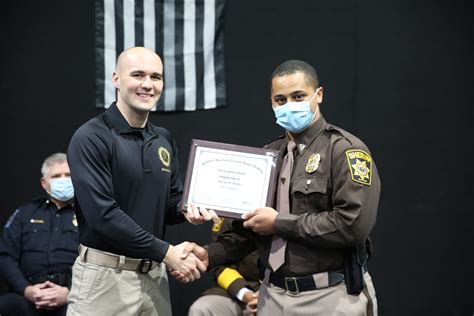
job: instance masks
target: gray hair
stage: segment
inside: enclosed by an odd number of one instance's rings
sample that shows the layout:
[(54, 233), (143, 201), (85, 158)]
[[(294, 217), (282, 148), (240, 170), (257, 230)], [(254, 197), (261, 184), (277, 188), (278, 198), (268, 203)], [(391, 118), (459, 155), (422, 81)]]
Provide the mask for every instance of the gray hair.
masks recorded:
[(41, 168), (41, 172), (43, 177), (48, 173), (50, 167), (56, 164), (68, 163), (67, 162), (67, 157), (65, 153), (54, 153), (45, 159), (43, 163)]

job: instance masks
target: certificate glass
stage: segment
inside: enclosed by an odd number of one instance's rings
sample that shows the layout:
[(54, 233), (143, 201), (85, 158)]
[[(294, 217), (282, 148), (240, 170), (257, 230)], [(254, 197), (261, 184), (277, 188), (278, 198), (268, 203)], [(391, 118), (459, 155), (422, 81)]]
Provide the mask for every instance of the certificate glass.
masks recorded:
[(272, 206), (275, 187), (277, 151), (266, 149), (206, 141), (193, 139), (188, 164), (182, 205), (184, 210), (191, 203), (197, 206), (215, 210), (218, 215), (223, 217), (240, 218), (242, 214), (254, 210), (259, 207)]

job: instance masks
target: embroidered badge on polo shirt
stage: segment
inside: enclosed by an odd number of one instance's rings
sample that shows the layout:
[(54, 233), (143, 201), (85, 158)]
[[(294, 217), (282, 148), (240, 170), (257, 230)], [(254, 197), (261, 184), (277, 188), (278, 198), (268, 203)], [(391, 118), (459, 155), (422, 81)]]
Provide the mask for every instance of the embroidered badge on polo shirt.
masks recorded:
[(164, 147), (160, 146), (158, 150), (158, 155), (164, 167), (160, 169), (162, 170), (162, 171), (170, 173), (172, 171), (168, 168), (170, 165), (171, 157), (169, 151)]
[(352, 150), (347, 150), (346, 155), (351, 175), (353, 181), (359, 183), (366, 185), (371, 185), (372, 163), (372, 159), (369, 154), (361, 150), (354, 149)]
[(160, 146), (158, 150), (158, 154), (160, 159), (164, 166), (169, 167), (170, 165), (170, 154), (168, 150), (164, 147)]

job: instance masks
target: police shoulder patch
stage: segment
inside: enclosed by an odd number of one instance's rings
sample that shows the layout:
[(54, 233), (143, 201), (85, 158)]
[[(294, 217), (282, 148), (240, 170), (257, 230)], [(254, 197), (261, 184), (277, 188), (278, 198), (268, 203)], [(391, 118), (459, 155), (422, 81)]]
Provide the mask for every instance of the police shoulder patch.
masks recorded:
[(372, 165), (372, 159), (370, 155), (362, 150), (356, 149), (346, 150), (346, 155), (351, 175), (353, 181), (359, 183), (366, 185), (371, 185)]
[(9, 218), (4, 226), (5, 229), (9, 228), (11, 225), (13, 221), (17, 215), (19, 213), (20, 209), (16, 209), (14, 213), (9, 217), (11, 218)]

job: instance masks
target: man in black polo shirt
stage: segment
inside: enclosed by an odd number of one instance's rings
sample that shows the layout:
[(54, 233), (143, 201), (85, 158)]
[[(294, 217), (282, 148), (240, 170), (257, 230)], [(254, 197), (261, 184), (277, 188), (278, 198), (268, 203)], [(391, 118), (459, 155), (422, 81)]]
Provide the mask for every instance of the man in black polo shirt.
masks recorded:
[(3, 238), (0, 242), (0, 278), (4, 279), (12, 291), (0, 296), (0, 314), (4, 316), (11, 315), (65, 315), (71, 275), (70, 270), (78, 254), (77, 250), (79, 239), (76, 217), (72, 203), (74, 192), (71, 181), (66, 155), (62, 153), (57, 153), (48, 157), (44, 162), (41, 169), (42, 174), (41, 185), (48, 194), (48, 198), (38, 198), (25, 205), (20, 206), (12, 215), (5, 225), (3, 233)]
[[(168, 267), (182, 272), (192, 279), (199, 278), (205, 267), (196, 257), (181, 258), (182, 245), (173, 246), (163, 240), (166, 224), (177, 223), (184, 219), (179, 209), (182, 193), (182, 185), (178, 172), (177, 146), (169, 131), (152, 124), (148, 119), (149, 113), (159, 100), (163, 87), (163, 67), (160, 57), (154, 52), (141, 46), (125, 50), (120, 54), (112, 79), (117, 91), (117, 99), (106, 112), (87, 122), (78, 129), (71, 140), (68, 151), (72, 178), (76, 191), (77, 213), (80, 231), (80, 256), (74, 264), (72, 285), (69, 301), (68, 315), (171, 315), (171, 311), (167, 275), (163, 263)], [(197, 220), (194, 216), (188, 221)]]

